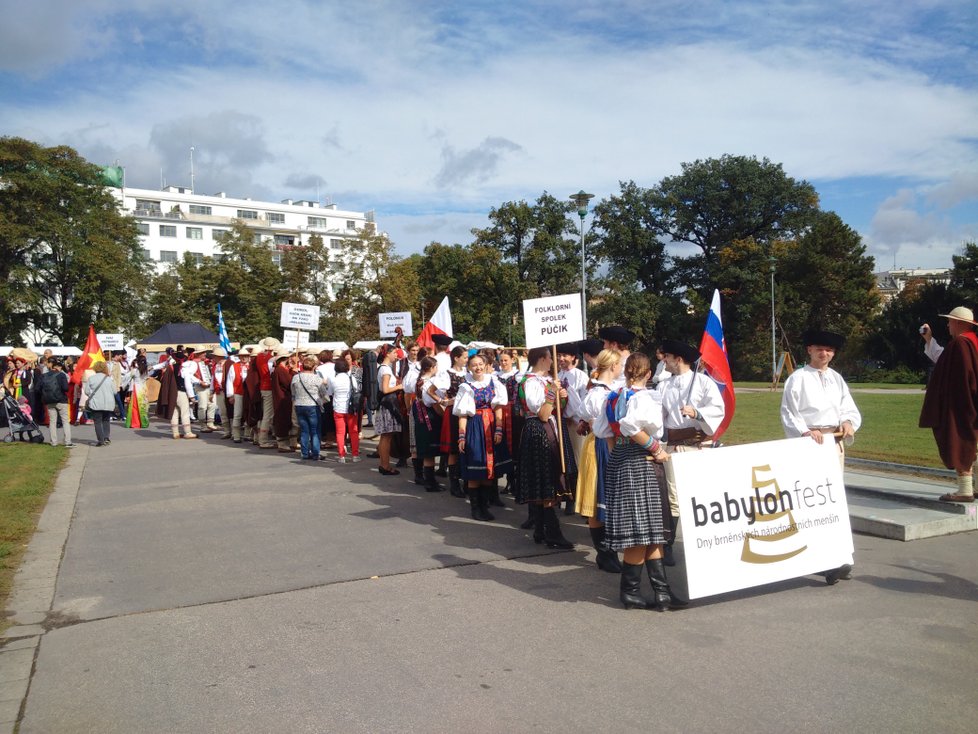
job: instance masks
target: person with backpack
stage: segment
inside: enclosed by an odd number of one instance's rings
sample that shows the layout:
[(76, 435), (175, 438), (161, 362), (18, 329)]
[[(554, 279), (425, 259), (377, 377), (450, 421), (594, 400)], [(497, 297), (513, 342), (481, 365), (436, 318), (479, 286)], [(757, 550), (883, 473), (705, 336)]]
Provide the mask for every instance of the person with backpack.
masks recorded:
[(62, 425), (64, 445), (70, 448), (74, 446), (71, 437), (71, 423), (69, 413), (68, 391), (69, 387), (68, 378), (64, 371), (63, 361), (53, 358), (49, 362), (50, 369), (44, 373), (41, 379), (41, 400), (47, 411), (49, 423), (50, 441), (52, 446), (57, 446), (57, 429), (59, 418)]
[(341, 463), (347, 463), (346, 452), (346, 434), (349, 433), (351, 446), (352, 462), (356, 463), (361, 460), (359, 453), (359, 409), (362, 399), (361, 385), (352, 372), (350, 361), (343, 359), (335, 361), (334, 372), (326, 381), (326, 391), (332, 402), (338, 456), (337, 461)]

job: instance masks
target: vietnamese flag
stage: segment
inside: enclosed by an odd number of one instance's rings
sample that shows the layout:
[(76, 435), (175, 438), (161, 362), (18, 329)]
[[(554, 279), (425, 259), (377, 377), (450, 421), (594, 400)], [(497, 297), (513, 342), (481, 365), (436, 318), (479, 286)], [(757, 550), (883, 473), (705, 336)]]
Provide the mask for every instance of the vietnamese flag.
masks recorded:
[(94, 326), (90, 324), (89, 334), (82, 354), (79, 358), (72, 373), (71, 382), (80, 384), (83, 380), (85, 371), (93, 368), (94, 363), (106, 361), (94, 330)]
[(700, 362), (706, 374), (716, 382), (725, 406), (725, 412), (723, 420), (713, 435), (714, 440), (718, 439), (728, 427), (734, 415), (736, 399), (723, 331), (720, 306), (720, 291), (715, 290), (699, 350), (701, 354)]
[(446, 296), (419, 335), (415, 342), (421, 347), (434, 348), (434, 343), (431, 337), (436, 334), (443, 334), (453, 338), (454, 335), (448, 297)]
[(138, 396), (138, 391), (134, 385), (130, 393), (130, 399), (126, 419), (126, 428), (143, 428), (148, 427), (143, 424), (142, 419), (141, 408)]

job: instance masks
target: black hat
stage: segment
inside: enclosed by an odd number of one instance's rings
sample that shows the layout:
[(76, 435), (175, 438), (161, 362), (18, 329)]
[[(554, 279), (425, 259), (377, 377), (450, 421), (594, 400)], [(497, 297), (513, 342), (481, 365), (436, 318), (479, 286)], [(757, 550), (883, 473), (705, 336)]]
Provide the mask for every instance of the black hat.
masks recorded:
[(434, 343), (440, 346), (447, 346), (451, 344), (453, 340), (452, 337), (445, 334), (434, 334), (431, 338)]
[(611, 341), (627, 347), (635, 338), (635, 334), (624, 327), (617, 325), (600, 328), (598, 333), (601, 340)]
[(559, 354), (563, 354), (572, 355), (576, 358), (580, 356), (580, 350), (577, 342), (573, 342), (571, 343), (565, 343), (556, 345), (556, 352)]
[(812, 346), (812, 345), (829, 347), (837, 351), (842, 349), (845, 343), (845, 337), (838, 333), (822, 330), (817, 330), (813, 329), (805, 332), (803, 336), (804, 347)]
[(589, 356), (596, 357), (603, 349), (603, 342), (601, 339), (593, 338), (589, 338), (578, 343), (581, 352)]
[(183, 351), (177, 350), (172, 353), (172, 358), (177, 361), (181, 362), (186, 360), (187, 356)]
[(690, 345), (678, 340), (663, 340), (660, 347), (661, 351), (666, 354), (671, 354), (680, 358), (685, 362), (690, 365), (694, 364), (700, 357), (700, 352)]

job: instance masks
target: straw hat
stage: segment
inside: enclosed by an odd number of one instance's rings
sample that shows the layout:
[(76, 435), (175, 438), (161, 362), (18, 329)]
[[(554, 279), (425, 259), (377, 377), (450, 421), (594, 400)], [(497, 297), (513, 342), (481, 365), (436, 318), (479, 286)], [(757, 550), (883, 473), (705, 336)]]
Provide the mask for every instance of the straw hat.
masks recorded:
[(966, 322), (977, 326), (978, 324), (974, 319), (974, 314), (972, 310), (966, 307), (960, 306), (955, 308), (948, 314), (940, 314), (941, 317)]

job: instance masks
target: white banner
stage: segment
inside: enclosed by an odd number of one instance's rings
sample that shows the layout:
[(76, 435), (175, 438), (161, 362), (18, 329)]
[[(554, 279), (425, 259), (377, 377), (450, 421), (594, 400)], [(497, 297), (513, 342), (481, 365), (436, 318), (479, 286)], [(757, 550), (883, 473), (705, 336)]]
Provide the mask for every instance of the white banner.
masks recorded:
[(817, 573), (852, 561), (853, 544), (838, 448), (834, 443), (817, 444), (809, 437), (791, 439), (672, 454), (670, 459), (676, 480), (690, 598), (697, 598)]
[(400, 326), (405, 337), (412, 335), (412, 316), (410, 312), (391, 312), (379, 314), (379, 334), (381, 338), (392, 338), (397, 337), (396, 328)]
[(124, 349), (124, 343), (123, 334), (119, 333), (98, 333), (96, 336), (102, 349), (109, 351), (121, 350)]
[(310, 340), (310, 332), (293, 330), (285, 330), (283, 335), (282, 344), (284, 348), (294, 351), (298, 349), (308, 347)]
[(320, 307), (309, 305), (283, 302), (281, 308), (281, 319), (280, 324), (283, 328), (298, 329), (309, 331), (314, 331), (318, 329), (320, 317)]
[(527, 300), (523, 300), (523, 308), (527, 348), (532, 348), (579, 341), (584, 339), (581, 294), (577, 293)]

